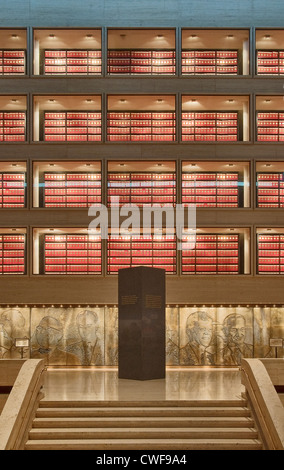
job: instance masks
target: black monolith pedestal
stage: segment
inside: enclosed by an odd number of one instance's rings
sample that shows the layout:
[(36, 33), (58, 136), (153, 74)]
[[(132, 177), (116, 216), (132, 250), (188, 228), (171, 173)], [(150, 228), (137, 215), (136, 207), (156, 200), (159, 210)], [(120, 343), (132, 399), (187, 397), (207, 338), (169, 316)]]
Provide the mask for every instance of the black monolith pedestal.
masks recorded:
[(118, 282), (119, 315), (118, 320), (119, 324), (118, 333), (118, 374), (119, 378), (138, 380), (145, 380), (165, 378), (165, 269), (160, 269), (141, 266), (142, 267), (128, 268), (119, 270)]

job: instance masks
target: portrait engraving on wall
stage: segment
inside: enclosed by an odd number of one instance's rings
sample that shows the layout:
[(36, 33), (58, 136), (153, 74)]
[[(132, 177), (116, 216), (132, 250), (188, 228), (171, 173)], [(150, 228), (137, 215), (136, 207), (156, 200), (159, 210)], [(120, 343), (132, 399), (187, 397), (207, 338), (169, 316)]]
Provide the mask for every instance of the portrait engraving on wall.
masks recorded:
[(104, 307), (105, 321), (105, 365), (112, 366), (117, 366), (118, 364), (118, 307)]
[(79, 360), (81, 365), (85, 366), (98, 365), (104, 365), (104, 313), (103, 309), (93, 309), (88, 308), (84, 309), (74, 309), (75, 323), (77, 330), (77, 340), (71, 344), (69, 343), (67, 350), (70, 353), (74, 354)]
[(179, 365), (179, 308), (176, 307), (174, 308), (167, 307), (166, 310), (166, 365)]
[[(21, 358), (21, 352), (20, 348), (15, 348), (15, 339), (18, 338), (29, 337), (29, 333), (30, 327), (29, 323), (30, 313), (30, 308), (0, 308), (0, 359), (10, 359)], [(23, 354), (23, 358), (29, 358), (29, 349), (24, 347)]]
[(248, 358), (253, 357), (253, 349), (252, 324), (253, 314), (252, 309), (248, 308), (217, 308), (218, 330), (218, 335), (217, 339), (218, 349), (218, 363), (222, 365), (234, 366), (242, 364), (241, 363), (242, 358)]
[(180, 365), (186, 365), (190, 366), (199, 365), (216, 365), (216, 343), (215, 320), (216, 309), (212, 308), (204, 309), (180, 308), (180, 337), (181, 341), (180, 352)]
[(69, 318), (70, 312), (67, 311), (73, 309), (55, 308), (32, 308), (31, 325), (31, 358), (37, 358), (44, 359), (48, 365), (81, 365), (79, 360), (75, 355), (68, 353), (66, 349), (68, 335), (66, 335), (69, 325)]

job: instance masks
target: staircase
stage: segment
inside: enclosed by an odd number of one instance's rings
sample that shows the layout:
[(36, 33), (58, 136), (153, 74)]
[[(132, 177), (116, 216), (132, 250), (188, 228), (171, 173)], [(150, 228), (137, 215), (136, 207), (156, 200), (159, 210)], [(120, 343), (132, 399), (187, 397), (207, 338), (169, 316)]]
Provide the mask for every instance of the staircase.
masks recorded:
[(83, 402), (79, 401), (41, 401), (35, 417), (25, 446), (25, 450), (213, 450), (262, 450), (262, 445), (245, 400), (164, 401), (159, 402), (153, 401), (134, 402), (110, 401)]

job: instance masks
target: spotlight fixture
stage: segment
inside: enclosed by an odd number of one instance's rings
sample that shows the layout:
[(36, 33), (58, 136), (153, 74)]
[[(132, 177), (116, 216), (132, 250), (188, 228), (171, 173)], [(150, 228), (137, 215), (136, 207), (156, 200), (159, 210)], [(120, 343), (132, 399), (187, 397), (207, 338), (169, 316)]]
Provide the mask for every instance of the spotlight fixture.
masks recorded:
[(119, 35), (121, 36), (120, 37), (124, 39), (126, 36), (126, 35), (127, 34), (123, 33)]
[(18, 99), (13, 98), (12, 100), (11, 98), (11, 102), (14, 103), (18, 103)]
[(265, 167), (271, 167), (271, 164), (267, 163), (266, 165), (265, 163)]
[(54, 163), (51, 163), (47, 166), (52, 167), (56, 166), (55, 165)]
[(53, 99), (49, 99), (48, 102), (50, 103), (54, 103), (56, 101)]
[(16, 34), (12, 34), (11, 36), (13, 39), (17, 39), (20, 37)]
[(157, 100), (158, 103), (162, 103), (165, 101), (163, 99), (159, 98)]
[(86, 167), (90, 167), (92, 165), (90, 163), (86, 163), (85, 165)]
[(193, 34), (189, 37), (192, 39), (196, 38), (198, 36), (195, 34)]
[(234, 38), (234, 35), (233, 34), (229, 34), (228, 33), (227, 38), (230, 39)]
[(52, 32), (50, 35), (49, 33), (49, 38), (55, 38), (55, 36)]
[(86, 38), (92, 38), (93, 36), (93, 34), (86, 34)]
[(269, 34), (267, 34), (263, 37), (266, 39), (270, 39), (271, 37), (271, 35)]
[(162, 34), (158, 34), (157, 37), (158, 38), (160, 39), (164, 37), (164, 35)]
[(266, 104), (267, 103), (271, 103), (271, 99), (265, 99)]
[(195, 167), (197, 165), (195, 163), (191, 163), (191, 167)]
[(229, 163), (228, 165), (229, 167), (233, 167), (236, 166), (232, 163)]
[(196, 102), (196, 99), (191, 99), (190, 101), (192, 102)]
[(126, 165), (124, 163), (120, 163), (119, 165), (120, 167), (124, 167)]
[(120, 101), (119, 99), (120, 103), (125, 103), (126, 101), (126, 99), (120, 99)]
[(162, 167), (164, 165), (162, 163), (158, 163), (157, 165), (158, 167)]
[(93, 103), (93, 100), (91, 99), (86, 99), (86, 103)]
[(229, 104), (230, 103), (234, 103), (236, 101), (233, 99), (228, 99)]
[(16, 167), (20, 166), (16, 163), (11, 164), (12, 167)]

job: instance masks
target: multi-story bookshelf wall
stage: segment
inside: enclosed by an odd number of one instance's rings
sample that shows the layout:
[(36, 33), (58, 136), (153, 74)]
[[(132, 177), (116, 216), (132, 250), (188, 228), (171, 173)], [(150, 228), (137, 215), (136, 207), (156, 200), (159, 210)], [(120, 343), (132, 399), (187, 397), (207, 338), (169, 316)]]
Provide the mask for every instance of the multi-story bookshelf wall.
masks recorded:
[(101, 274), (101, 237), (98, 235), (72, 234), (51, 235), (47, 234), (43, 235), (44, 239), (44, 250), (43, 273), (49, 275), (55, 274), (58, 275), (92, 275)]
[(269, 234), (266, 230), (266, 233), (257, 233), (257, 264), (258, 274), (284, 274), (284, 234)]
[(175, 235), (155, 235), (151, 234), (147, 235), (132, 235), (110, 235), (108, 241), (107, 266), (107, 270), (108, 274), (118, 274), (118, 270), (129, 267), (142, 266), (146, 266), (165, 269), (166, 274), (176, 274), (176, 239)]
[[(176, 55), (177, 63), (176, 76), (150, 77), (134, 76), (126, 77), (109, 77), (107, 70), (107, 43), (106, 39), (108, 28), (103, 26), (102, 37), (102, 75), (95, 77), (62, 77), (52, 76), (37, 77), (37, 73), (33, 67), (34, 59), (31, 40), (33, 31), (29, 29), (29, 42), (27, 50), (27, 76), (10, 81), (2, 77), (3, 86), (2, 93), (10, 93), (13, 83), (17, 84), (17, 92), (27, 95), (28, 110), (26, 116), (34, 121), (28, 122), (27, 131), (28, 142), (23, 143), (23, 145), (1, 146), (2, 157), (15, 161), (20, 157), (27, 160), (28, 176), (28, 187), (27, 210), (23, 211), (18, 211), (21, 225), (27, 226), (30, 241), (34, 238), (31, 236), (31, 227), (38, 226), (46, 226), (46, 215), (50, 213), (50, 221), (47, 225), (55, 228), (59, 226), (72, 227), (80, 225), (86, 227), (90, 220), (87, 215), (87, 211), (56, 211), (57, 206), (50, 206), (52, 210), (45, 213), (41, 203), (37, 206), (32, 204), (32, 196), (34, 192), (31, 170), (34, 161), (59, 161), (72, 159), (84, 161), (91, 159), (100, 160), (102, 164), (102, 202), (107, 203), (107, 188), (108, 182), (107, 167), (108, 161), (120, 160), (126, 162), (130, 159), (139, 161), (154, 159), (159, 160), (163, 163), (170, 159), (177, 162), (176, 177), (176, 202), (180, 204), (183, 196), (181, 163), (190, 159), (230, 161), (240, 160), (250, 163), (251, 172), (251, 200), (248, 204), (236, 206), (236, 194), (231, 195), (235, 198), (230, 206), (228, 191), (233, 187), (235, 192), (235, 179), (232, 187), (226, 188), (226, 194), (219, 194), (219, 200), (216, 194), (216, 206), (198, 213), (198, 219), (203, 227), (239, 227), (248, 227), (251, 234), (255, 234), (255, 228), (261, 219), (265, 220), (265, 226), (272, 226), (275, 222), (271, 212), (267, 211), (262, 212), (262, 207), (257, 207), (255, 184), (255, 160), (278, 158), (281, 152), (280, 147), (275, 145), (273, 140), (266, 148), (265, 157), (263, 148), (256, 141), (255, 133), (241, 142), (241, 134), (238, 140), (225, 140), (226, 145), (218, 145), (222, 141), (217, 139), (217, 129), (215, 134), (216, 140), (212, 140), (213, 145), (207, 145), (211, 140), (204, 140), (204, 145), (192, 145), (196, 140), (183, 140), (181, 113), (191, 112), (191, 108), (184, 108), (180, 98), (186, 93), (197, 93), (207, 99), (218, 96), (223, 102), (223, 106), (206, 106), (196, 103), (193, 113), (205, 112), (239, 113), (238, 132), (242, 132), (244, 127), (241, 122), (245, 107), (235, 106), (236, 103), (228, 103), (229, 99), (239, 97), (241, 93), (245, 94), (249, 105), (247, 122), (252, 126), (251, 132), (255, 130), (255, 107), (254, 93), (277, 93), (277, 87), (276, 82), (265, 78), (254, 77), (255, 68), (251, 68), (252, 76), (243, 70), (245, 78), (240, 76), (241, 72), (238, 69), (238, 75), (219, 76), (193, 77), (182, 77), (181, 51), (189, 48), (181, 44), (181, 32), (182, 28), (178, 27), (174, 32), (177, 39)], [(102, 139), (93, 145), (83, 145), (89, 140), (78, 140), (80, 145), (67, 145), (67, 140), (53, 140), (57, 145), (49, 145), (48, 141), (42, 146), (44, 127), (41, 128), (42, 135), (33, 139), (31, 135), (34, 123), (37, 119), (37, 109), (33, 98), (41, 97), (42, 93), (46, 93), (48, 98), (54, 98), (55, 103), (45, 107), (40, 101), (39, 114), (44, 111), (49, 112), (91, 112), (88, 105), (84, 103), (85, 97), (94, 92), (94, 87), (101, 99), (101, 107), (98, 111), (102, 113)], [(172, 94), (175, 105), (174, 110), (168, 108), (160, 104), (155, 108), (150, 108), (150, 112), (176, 112), (174, 145), (163, 145), (170, 141), (164, 140), (163, 133), (161, 140), (145, 140), (144, 133), (145, 124), (133, 126), (144, 130), (137, 132), (137, 140), (129, 140), (130, 143), (138, 143), (138, 145), (116, 145), (120, 140), (108, 140), (107, 123), (107, 113), (126, 112), (148, 112), (145, 96), (154, 95), (158, 92), (167, 95)], [(247, 274), (245, 290), (249, 285), (253, 297), (254, 285), (259, 286), (255, 289), (261, 294), (260, 284), (257, 284), (255, 253), (256, 248), (254, 238), (251, 243), (251, 250), (249, 254), (252, 270), (244, 273), (240, 268), (240, 277), (231, 281), (235, 283), (231, 293), (224, 293), (227, 301), (230, 294), (242, 302), (241, 294), (235, 294), (242, 285), (241, 274)], [(126, 106), (109, 107), (107, 103), (108, 97), (113, 95), (122, 96), (125, 91), (132, 96), (140, 94), (145, 101), (145, 109), (143, 106), (127, 110)], [(107, 253), (103, 250), (102, 269), (103, 279), (98, 279), (99, 285), (104, 289), (91, 295), (97, 299), (115, 286), (115, 276), (107, 276)], [(64, 50), (89, 50), (86, 45), (82, 46), (78, 42), (76, 46), (67, 44), (53, 47), (53, 38), (50, 38), (50, 47), (45, 47), (39, 50), (59, 51)], [(228, 38), (228, 43), (224, 44), (224, 51), (238, 51), (242, 69), (244, 62), (243, 51), (233, 43), (234, 38)], [(73, 100), (72, 94), (84, 93), (81, 110), (76, 106), (67, 107), (67, 98)], [(208, 278), (204, 285), (205, 297), (214, 303), (215, 294)], [(187, 302), (190, 296), (187, 292), (185, 276), (180, 276), (179, 290), (183, 293), (182, 301)], [(66, 294), (67, 290), (74, 299), (74, 295), (70, 287), (72, 283), (69, 276), (62, 288), (62, 299), (67, 298)], [(12, 212), (3, 211), (3, 224), (10, 227)], [(177, 298), (178, 294), (173, 294), (176, 279), (173, 275), (170, 281), (170, 299)], [(182, 256), (178, 253), (176, 267), (176, 277), (182, 273), (181, 264)], [(251, 60), (251, 67), (255, 65), (255, 53), (252, 42), (250, 46)], [(66, 103), (56, 109), (58, 97), (65, 95)], [(221, 44), (212, 44), (211, 48), (218, 52), (222, 50)], [(225, 198), (225, 210), (221, 210), (221, 195)], [(29, 245), (29, 267), (31, 263), (33, 251)], [(220, 297), (221, 287), (216, 284), (216, 295)], [(271, 299), (274, 294), (270, 292), (262, 296)], [(32, 282), (36, 285), (38, 278), (31, 276)], [(67, 197), (63, 195), (65, 200), (62, 209), (66, 209)], [(272, 111), (283, 112), (277, 107), (272, 107)], [(216, 174), (223, 173), (217, 168), (212, 170)], [(194, 51), (199, 51), (199, 46), (190, 48)], [(28, 294), (20, 294), (22, 298), (27, 298)], [(267, 112), (265, 107), (258, 110), (262, 112)], [(209, 50), (208, 45), (204, 45), (203, 50)], [(49, 280), (47, 285), (51, 287), (53, 281)], [(207, 180), (201, 189), (207, 188)], [(246, 301), (250, 301), (250, 295), (246, 295)], [(54, 170), (50, 169), (45, 172), (51, 174)], [(235, 173), (235, 170), (230, 170), (226, 173)], [(202, 131), (193, 135), (203, 135)], [(219, 133), (227, 139), (227, 134)], [(130, 180), (130, 190), (134, 187)], [(69, 169), (62, 172), (70, 174)], [(230, 210), (242, 207), (242, 210)], [(119, 173), (126, 173), (123, 168)], [(228, 184), (227, 177), (223, 183)], [(197, 290), (200, 299), (202, 294)], [(139, 145), (145, 141), (147, 145)], [(219, 188), (216, 181), (217, 194)], [(77, 134), (71, 134), (75, 139)], [(75, 144), (77, 140), (69, 141)], [(211, 126), (197, 126), (206, 128)], [(67, 137), (67, 124), (65, 128)], [(97, 112), (96, 106), (93, 112)], [(143, 199), (146, 195), (144, 190)]]
[(205, 275), (220, 274), (239, 274), (241, 271), (241, 254), (240, 235), (216, 234), (199, 234), (195, 235), (184, 235), (183, 241), (182, 260), (182, 274), (201, 274)]
[(4, 233), (0, 232), (0, 274), (5, 275), (22, 275), (26, 273), (26, 234), (14, 234)]

